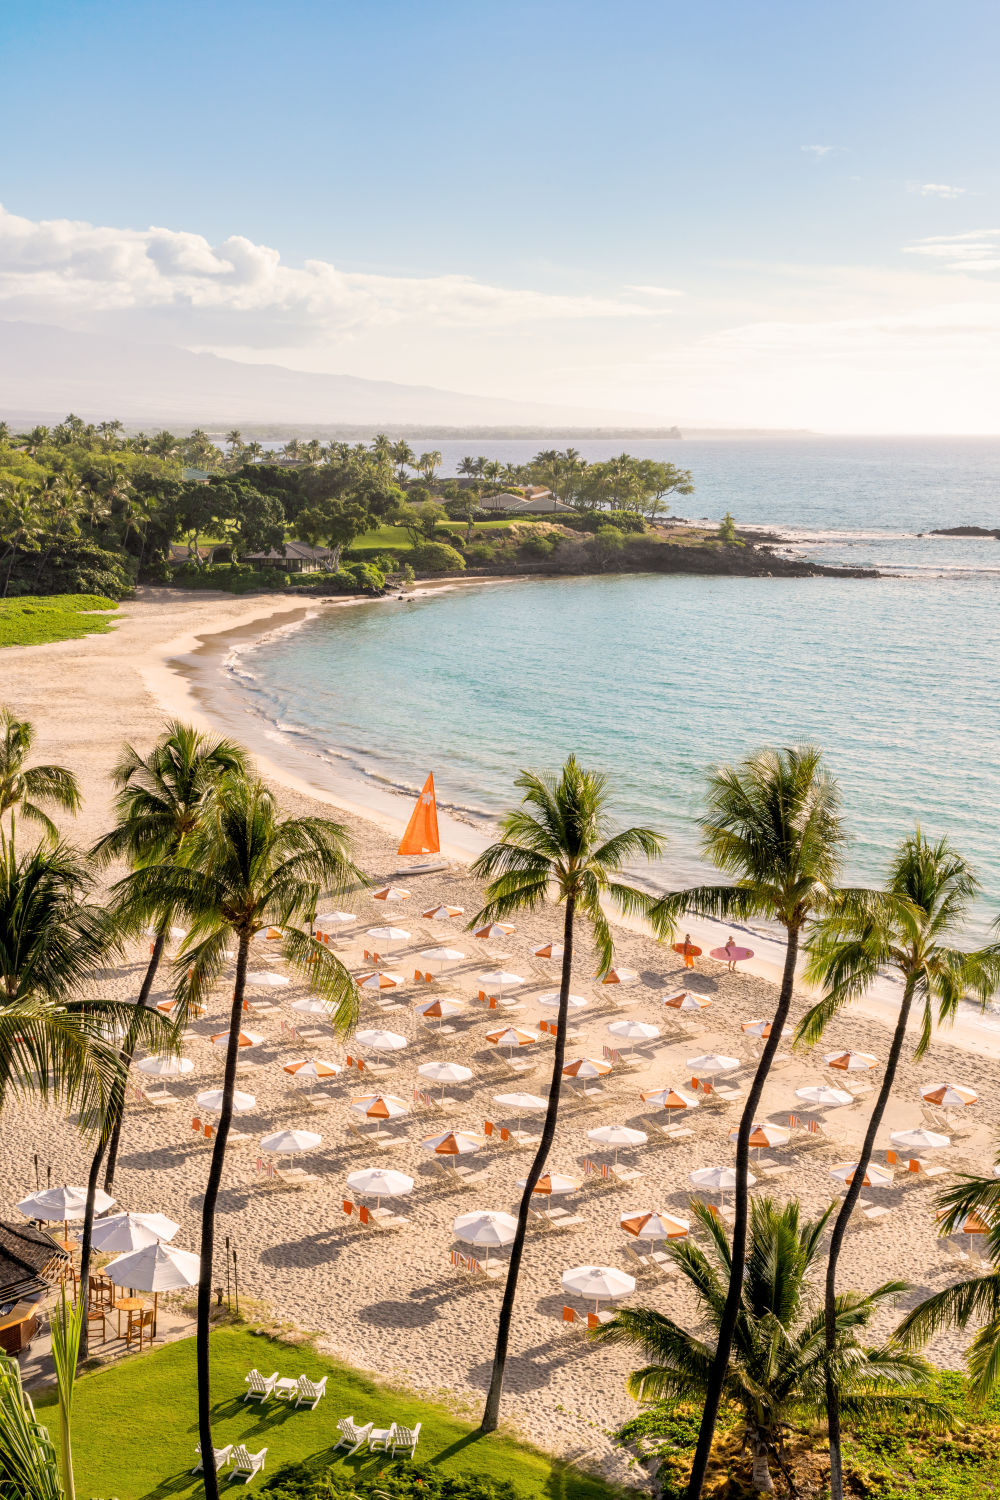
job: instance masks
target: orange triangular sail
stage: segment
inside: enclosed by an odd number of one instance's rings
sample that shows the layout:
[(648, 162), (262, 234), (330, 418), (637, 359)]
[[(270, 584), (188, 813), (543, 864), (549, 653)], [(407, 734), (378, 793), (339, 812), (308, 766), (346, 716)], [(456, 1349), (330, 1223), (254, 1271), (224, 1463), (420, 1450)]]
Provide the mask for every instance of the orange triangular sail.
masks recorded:
[(401, 855), (416, 855), (440, 852), (440, 846), (433, 774), (429, 774), (414, 809), (397, 852)]

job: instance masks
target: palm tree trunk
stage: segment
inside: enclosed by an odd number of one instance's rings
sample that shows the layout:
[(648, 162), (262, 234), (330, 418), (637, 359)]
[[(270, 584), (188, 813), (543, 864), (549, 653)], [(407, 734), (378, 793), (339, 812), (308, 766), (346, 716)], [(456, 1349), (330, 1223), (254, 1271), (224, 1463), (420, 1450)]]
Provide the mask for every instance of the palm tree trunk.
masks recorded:
[(206, 1500), (220, 1500), (212, 1441), (209, 1345), (214, 1241), (214, 1218), (224, 1161), (225, 1150), (233, 1112), (238, 1046), (249, 951), (249, 933), (240, 933), (235, 983), (223, 1085), (223, 1097), (203, 1204), (197, 1308), (196, 1354), (198, 1395), (198, 1420)]
[[(87, 1194), (81, 1241), (79, 1296), (84, 1300), (85, 1307), (89, 1307), (89, 1284), (95, 1200), (99, 1172), (107, 1141), (107, 1137), (102, 1127), (90, 1167), (87, 1186)], [(78, 1349), (78, 1363), (89, 1357), (89, 1320), (85, 1312), (82, 1321)]]
[[(111, 1194), (117, 1162), (129, 1073), (134, 1055), (135, 1039), (127, 1038), (122, 1053), (122, 1076), (115, 1086), (111, 1101), (113, 1113), (111, 1131), (108, 1141), (108, 1154), (104, 1185), (105, 1192)], [(155, 939), (153, 948), (137, 1001), (137, 1007), (144, 1007), (150, 994), (166, 940), (166, 924), (164, 924)]]
[(534, 1187), (542, 1175), (555, 1133), (565, 1052), (569, 992), (571, 983), (575, 897), (570, 893), (565, 904), (563, 943), (564, 947), (557, 1026), (549, 1099), (539, 1145), (528, 1172), (519, 1207), (515, 1237), (512, 1243), (509, 1267), (499, 1316), (491, 1381), (480, 1427), (482, 1433), (494, 1432), (498, 1425), (512, 1316), (527, 1227), (527, 1220)]
[(739, 1126), (736, 1150), (735, 1212), (731, 1245), (731, 1267), (728, 1293), (720, 1322), (717, 1343), (707, 1381), (703, 1413), (687, 1493), (688, 1500), (700, 1500), (706, 1474), (742, 1296), (749, 1213), (749, 1139), (765, 1083), (790, 1010), (799, 940), (798, 928), (789, 928), (781, 987), (774, 1017), (746, 1102)]
[(825, 1377), (830, 1459), (830, 1500), (843, 1500), (843, 1485), (839, 1393), (834, 1364), (836, 1344), (836, 1277), (839, 1257), (850, 1218), (859, 1197), (878, 1131), (888, 1103), (905, 1039), (916, 981), (911, 976), (906, 983), (881, 1087), (871, 1114), (857, 1165), (832, 1231), (825, 1285)]

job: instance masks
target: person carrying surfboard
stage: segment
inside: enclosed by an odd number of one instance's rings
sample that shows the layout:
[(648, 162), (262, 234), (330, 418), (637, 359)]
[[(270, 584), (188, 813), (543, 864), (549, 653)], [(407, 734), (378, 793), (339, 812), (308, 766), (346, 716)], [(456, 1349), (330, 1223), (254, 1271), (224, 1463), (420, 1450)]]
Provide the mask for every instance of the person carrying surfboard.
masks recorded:
[(685, 968), (694, 970), (695, 965), (695, 959), (696, 953), (700, 951), (693, 944), (689, 934), (685, 934), (682, 950), (683, 954)]

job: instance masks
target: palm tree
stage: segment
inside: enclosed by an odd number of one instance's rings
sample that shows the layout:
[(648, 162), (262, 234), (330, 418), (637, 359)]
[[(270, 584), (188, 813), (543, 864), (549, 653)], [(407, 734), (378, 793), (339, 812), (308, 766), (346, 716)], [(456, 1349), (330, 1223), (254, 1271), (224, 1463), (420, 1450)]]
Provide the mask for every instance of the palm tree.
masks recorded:
[(45, 1429), (38, 1422), (30, 1397), (23, 1389), (20, 1368), (13, 1358), (0, 1352), (0, 1492), (17, 1496), (21, 1500), (65, 1500), (66, 1492), (62, 1483), (55, 1449)]
[(392, 445), (390, 452), (391, 459), (396, 466), (397, 481), (401, 487), (406, 481), (406, 474), (407, 468), (415, 466), (416, 458), (413, 450), (405, 440), (401, 439)]
[(749, 1092), (738, 1130), (731, 1283), (713, 1360), (689, 1487), (689, 1500), (700, 1500), (739, 1310), (748, 1226), (749, 1139), (759, 1102), (789, 1012), (801, 933), (816, 910), (824, 907), (831, 898), (843, 838), (839, 794), (835, 781), (823, 769), (820, 749), (809, 747), (759, 750), (737, 766), (724, 766), (710, 774), (707, 813), (701, 824), (703, 850), (721, 871), (736, 877), (734, 884), (697, 887), (662, 898), (666, 914), (676, 919), (686, 910), (729, 921), (763, 917), (784, 927), (786, 935), (785, 961), (776, 1010)]
[(919, 1344), (950, 1325), (965, 1330), (971, 1322), (979, 1327), (965, 1356), (969, 1375), (969, 1392), (974, 1401), (984, 1402), (994, 1394), (1000, 1381), (1000, 1154), (990, 1176), (963, 1174), (961, 1181), (938, 1195), (937, 1202), (942, 1210), (938, 1226), (942, 1235), (958, 1232), (968, 1216), (974, 1214), (991, 1227), (987, 1239), (990, 1267), (985, 1273), (956, 1282), (921, 1302), (905, 1316), (892, 1337), (904, 1347)]
[(417, 469), (428, 483), (434, 480), (438, 468), (442, 462), (442, 455), (440, 451), (434, 450), (421, 454), (416, 464)]
[(330, 1003), (333, 1026), (347, 1032), (355, 1022), (358, 993), (350, 973), (330, 951), (317, 943), (295, 921), (314, 912), (322, 889), (341, 896), (366, 881), (349, 857), (349, 840), (342, 826), (320, 817), (281, 818), (273, 797), (263, 783), (235, 773), (221, 778), (185, 851), (185, 861), (148, 864), (134, 871), (115, 890), (130, 910), (156, 916), (168, 910), (185, 916), (192, 925), (175, 967), (180, 976), (175, 990), (181, 1017), (207, 994), (227, 963), (226, 943), (236, 938), (236, 966), (221, 1106), (203, 1204), (197, 1313), (197, 1353), (199, 1428), (207, 1497), (218, 1500), (218, 1484), (212, 1454), (209, 1348), (215, 1213), (233, 1107), (238, 1047), (251, 939), (262, 929), (272, 925), (283, 929), (282, 953), (304, 976), (312, 990)]
[[(812, 1222), (802, 1222), (797, 1200), (781, 1205), (764, 1196), (752, 1204), (750, 1242), (731, 1357), (727, 1355), (725, 1395), (741, 1412), (746, 1446), (752, 1449), (754, 1488), (772, 1492), (771, 1459), (785, 1476), (791, 1495), (797, 1494), (784, 1451), (784, 1435), (795, 1418), (822, 1416), (825, 1398), (824, 1312), (810, 1309), (810, 1271), (835, 1204)], [(708, 1240), (708, 1251), (688, 1239), (668, 1245), (667, 1252), (697, 1296), (703, 1324), (715, 1333), (715, 1340), (687, 1330), (664, 1313), (645, 1308), (624, 1308), (591, 1335), (596, 1341), (637, 1345), (647, 1362), (628, 1377), (627, 1391), (639, 1400), (702, 1400), (710, 1385), (732, 1276), (732, 1249), (722, 1224), (706, 1205), (694, 1202), (691, 1211)], [(843, 1293), (836, 1303), (836, 1376), (844, 1410), (864, 1419), (895, 1410), (913, 1411), (946, 1425), (951, 1415), (933, 1395), (931, 1367), (917, 1355), (895, 1348), (867, 1349), (858, 1338), (878, 1311), (907, 1288), (905, 1282), (889, 1281), (867, 1295)]]
[(855, 1207), (895, 1079), (914, 1002), (923, 1007), (914, 1057), (921, 1058), (929, 1045), (935, 1018), (940, 1025), (953, 1019), (962, 996), (971, 993), (985, 1004), (1000, 979), (1000, 951), (993, 947), (969, 953), (951, 946), (951, 940), (960, 930), (980, 885), (967, 862), (944, 838), (931, 844), (918, 829), (901, 841), (891, 865), (883, 893), (844, 899), (817, 925), (810, 940), (807, 979), (824, 987), (824, 996), (800, 1022), (797, 1038), (809, 1043), (820, 1040), (829, 1021), (844, 1007), (862, 995), (886, 969), (896, 970), (902, 982), (899, 1010), (881, 1085), (869, 1120), (857, 1165), (832, 1231), (825, 1286), (826, 1344), (830, 1364), (827, 1393), (831, 1465), (831, 1500), (842, 1500), (843, 1492), (838, 1392), (833, 1364), (836, 1334), (836, 1280), (839, 1258), (850, 1217)]
[(230, 450), (230, 459), (235, 461), (237, 456), (244, 446), (244, 441), (241, 432), (237, 429), (232, 429), (226, 435), (225, 441)]
[(18, 811), (21, 817), (41, 825), (50, 838), (58, 840), (58, 829), (38, 804), (47, 803), (75, 815), (81, 804), (79, 785), (76, 776), (67, 768), (56, 765), (26, 766), (26, 761), (31, 752), (35, 736), (34, 726), (28, 721), (19, 719), (7, 705), (0, 705), (0, 818), (8, 812)]
[[(628, 916), (652, 917), (654, 898), (618, 879), (623, 866), (635, 858), (657, 859), (666, 841), (657, 832), (637, 827), (614, 833), (609, 826), (607, 777), (581, 767), (571, 755), (558, 778), (523, 770), (514, 782), (524, 793), (521, 806), (508, 812), (500, 823), (501, 839), (482, 853), (471, 867), (473, 875), (490, 880), (484, 905), (469, 926), (507, 918), (516, 911), (537, 909), (554, 887), (555, 900), (564, 906), (562, 971), (551, 1085), (540, 1143), (530, 1167), (521, 1200), (498, 1327), (491, 1381), (481, 1425), (483, 1433), (497, 1429), (510, 1329), (532, 1193), (544, 1169), (555, 1131), (565, 1053), (565, 1037), (572, 972), (575, 921), (578, 911), (588, 927), (597, 948), (601, 973), (612, 967), (614, 943), (601, 900)], [(667, 930), (663, 918), (657, 930)]]

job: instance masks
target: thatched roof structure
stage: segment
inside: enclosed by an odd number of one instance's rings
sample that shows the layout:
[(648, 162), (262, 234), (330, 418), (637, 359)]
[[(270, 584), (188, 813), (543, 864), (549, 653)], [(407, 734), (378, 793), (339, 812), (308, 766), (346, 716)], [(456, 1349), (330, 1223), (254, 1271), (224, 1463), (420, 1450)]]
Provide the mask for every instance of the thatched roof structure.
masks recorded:
[(66, 1253), (48, 1233), (25, 1224), (15, 1224), (0, 1220), (0, 1303), (27, 1295), (39, 1289), (57, 1273), (68, 1258)]

